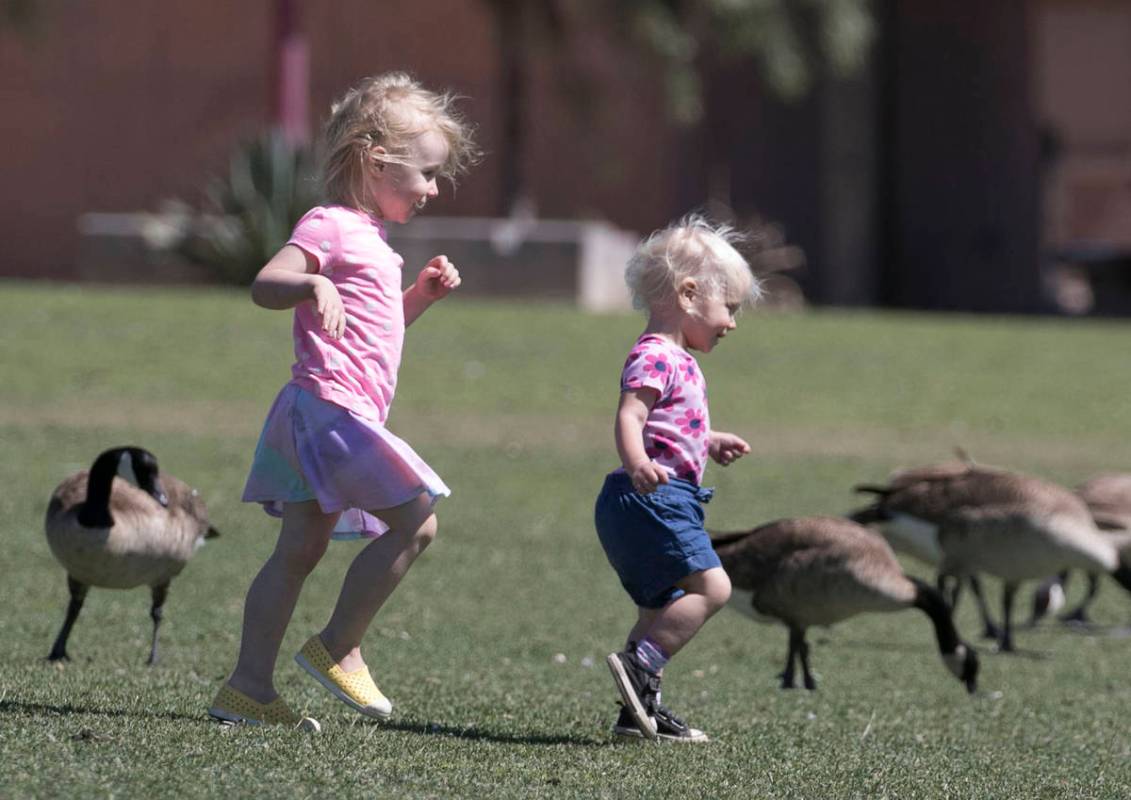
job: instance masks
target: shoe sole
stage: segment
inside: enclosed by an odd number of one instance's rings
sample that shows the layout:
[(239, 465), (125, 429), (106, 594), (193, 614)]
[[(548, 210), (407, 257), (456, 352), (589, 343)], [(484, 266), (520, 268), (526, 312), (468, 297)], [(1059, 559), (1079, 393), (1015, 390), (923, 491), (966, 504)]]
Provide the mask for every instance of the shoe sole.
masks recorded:
[[(267, 723), (260, 720), (250, 719), (218, 707), (210, 707), (207, 713), (210, 717), (222, 726), (229, 727), (244, 725), (255, 727), (268, 727)], [(321, 733), (321, 725), (317, 719), (310, 717), (302, 717), (293, 727), (297, 728), (309, 733)]]
[(360, 705), (342, 691), (339, 687), (326, 677), (300, 653), (295, 655), (295, 661), (308, 673), (336, 697), (351, 708), (365, 716), (381, 720), (386, 720), (392, 715), (392, 710), (384, 712), (374, 708)]
[[(710, 741), (708, 736), (701, 732), (696, 736), (683, 737), (667, 735), (657, 731), (656, 736), (656, 740), (663, 741), (668, 741), (681, 744), (691, 744), (706, 743)], [(645, 741), (645, 738), (638, 728), (626, 728), (618, 725), (613, 727), (613, 735), (625, 739), (631, 739), (637, 741)]]
[(649, 740), (654, 740), (657, 736), (655, 724), (645, 710), (632, 686), (631, 682), (616, 652), (607, 656), (606, 660), (623, 701), (639, 728), (642, 735)]

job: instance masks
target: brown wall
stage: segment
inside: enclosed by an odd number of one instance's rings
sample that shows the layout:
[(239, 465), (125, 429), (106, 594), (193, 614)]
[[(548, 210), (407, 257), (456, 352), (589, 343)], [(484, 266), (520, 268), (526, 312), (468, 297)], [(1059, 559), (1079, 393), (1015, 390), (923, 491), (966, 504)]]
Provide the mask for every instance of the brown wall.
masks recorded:
[[(153, 210), (167, 197), (195, 199), (207, 175), (220, 170), (235, 143), (269, 126), (272, 114), (272, 45), (275, 3), (271, 0), (201, 1), (188, 4), (154, 3), (149, 0), (42, 0), (37, 27), (28, 34), (0, 29), (0, 94), (8, 111), (0, 131), (0, 233), (6, 243), (0, 275), (74, 277), (78, 240), (75, 221), (82, 212)], [(675, 213), (672, 160), (659, 92), (647, 67), (583, 19), (566, 20), (566, 34), (574, 45), (567, 56), (529, 36), (532, 102), (524, 115), (530, 135), (523, 159), (544, 216), (601, 217), (628, 229), (652, 229)], [(499, 181), (501, 160), (515, 157), (499, 141), (503, 98), (498, 87), (498, 45), (487, 3), (451, 0), (388, 4), (362, 0), (302, 3), (311, 56), (311, 118), (314, 131), (335, 96), (361, 76), (395, 68), (411, 70), (429, 86), (448, 87), (470, 98), (463, 108), (479, 129), (488, 159), (460, 184), (458, 193), (435, 204), (436, 214), (494, 215), (500, 210)], [(563, 84), (564, 74), (581, 75), (588, 83)]]

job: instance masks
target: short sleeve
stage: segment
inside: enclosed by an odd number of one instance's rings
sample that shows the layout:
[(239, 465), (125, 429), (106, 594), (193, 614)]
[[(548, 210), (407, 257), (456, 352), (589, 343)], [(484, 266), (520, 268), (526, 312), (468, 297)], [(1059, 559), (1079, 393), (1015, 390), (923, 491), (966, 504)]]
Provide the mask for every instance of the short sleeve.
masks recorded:
[(339, 237), (337, 221), (322, 207), (316, 207), (305, 214), (296, 225), (287, 244), (295, 245), (314, 257), (318, 264), (320, 273), (324, 270), (339, 251)]
[(630, 352), (622, 373), (621, 392), (643, 388), (651, 388), (657, 391), (662, 399), (667, 394), (676, 376), (678, 366), (666, 348), (646, 342), (642, 342)]

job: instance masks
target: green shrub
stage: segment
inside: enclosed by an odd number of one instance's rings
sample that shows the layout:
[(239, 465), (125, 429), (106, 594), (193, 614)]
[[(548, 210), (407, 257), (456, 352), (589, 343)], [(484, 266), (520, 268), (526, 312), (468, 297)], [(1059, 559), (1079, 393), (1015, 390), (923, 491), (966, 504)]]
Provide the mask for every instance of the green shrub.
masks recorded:
[(176, 251), (193, 262), (206, 266), (221, 282), (248, 285), (257, 272), (287, 240), (294, 225), (303, 214), (319, 201), (319, 189), (315, 174), (313, 154), (309, 147), (292, 145), (276, 130), (240, 145), (230, 157), (227, 174), (208, 181), (203, 211), (194, 214)]

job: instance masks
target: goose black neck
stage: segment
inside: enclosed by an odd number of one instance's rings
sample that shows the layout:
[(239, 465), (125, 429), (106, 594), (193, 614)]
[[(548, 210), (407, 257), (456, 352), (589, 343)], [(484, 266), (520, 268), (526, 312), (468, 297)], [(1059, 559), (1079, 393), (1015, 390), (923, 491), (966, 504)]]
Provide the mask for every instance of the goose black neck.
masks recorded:
[(127, 448), (116, 448), (102, 453), (94, 462), (89, 472), (86, 498), (78, 515), (78, 521), (83, 527), (94, 528), (107, 528), (112, 526), (114, 522), (109, 509), (113, 480), (117, 473), (120, 460)]
[(916, 594), (913, 605), (926, 613), (930, 618), (933, 624), (940, 653), (947, 655), (955, 653), (961, 643), (953, 621), (951, 609), (939, 591), (916, 578), (910, 578), (916, 589)]

